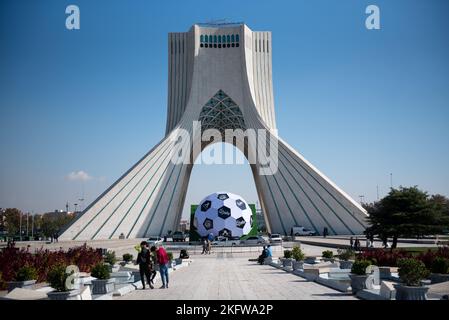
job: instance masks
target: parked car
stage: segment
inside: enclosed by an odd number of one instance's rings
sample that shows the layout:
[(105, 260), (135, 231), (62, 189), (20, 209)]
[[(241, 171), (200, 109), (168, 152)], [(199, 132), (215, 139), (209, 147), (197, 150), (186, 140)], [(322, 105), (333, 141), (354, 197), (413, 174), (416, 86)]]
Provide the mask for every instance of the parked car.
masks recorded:
[(249, 236), (247, 239), (243, 240), (240, 241), (241, 244), (250, 245), (265, 244), (267, 243), (265, 239), (261, 236)]
[(282, 243), (282, 238), (280, 234), (271, 234), (269, 238), (269, 242), (272, 243)]
[(291, 233), (294, 236), (311, 236), (316, 235), (316, 232), (307, 228), (306, 228), (302, 226), (296, 226), (292, 228)]
[(159, 236), (150, 236), (147, 241), (148, 245), (150, 246), (161, 245), (163, 243), (163, 239)]
[(218, 236), (211, 244), (215, 246), (232, 246), (239, 245), (240, 243), (240, 241), (238, 237), (232, 237), (228, 239), (228, 238), (220, 236)]
[(186, 235), (185, 233), (181, 231), (177, 231), (173, 233), (172, 238), (174, 242), (178, 241), (182, 241), (182, 242), (186, 241), (187, 237), (187, 233)]

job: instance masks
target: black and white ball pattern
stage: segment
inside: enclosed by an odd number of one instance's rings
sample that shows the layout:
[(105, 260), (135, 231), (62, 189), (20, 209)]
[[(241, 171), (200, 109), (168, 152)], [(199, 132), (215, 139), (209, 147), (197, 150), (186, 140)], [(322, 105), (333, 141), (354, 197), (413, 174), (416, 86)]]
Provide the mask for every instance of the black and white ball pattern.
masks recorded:
[(194, 220), (194, 224), (201, 237), (205, 237), (212, 233), (215, 236), (240, 237), (249, 233), (252, 223), (252, 212), (246, 201), (240, 196), (227, 192), (217, 192), (208, 196), (201, 201), (195, 212)]

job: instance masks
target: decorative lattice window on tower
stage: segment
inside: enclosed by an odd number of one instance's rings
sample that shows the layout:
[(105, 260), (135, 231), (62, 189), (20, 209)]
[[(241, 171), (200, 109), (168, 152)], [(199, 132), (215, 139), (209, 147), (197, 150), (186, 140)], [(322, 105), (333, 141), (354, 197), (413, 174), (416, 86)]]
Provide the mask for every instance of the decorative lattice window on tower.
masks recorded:
[(199, 119), (201, 122), (202, 131), (209, 129), (218, 129), (223, 136), (226, 129), (240, 129), (245, 130), (246, 128), (242, 112), (237, 104), (225, 93), (220, 89), (203, 107), (200, 113)]

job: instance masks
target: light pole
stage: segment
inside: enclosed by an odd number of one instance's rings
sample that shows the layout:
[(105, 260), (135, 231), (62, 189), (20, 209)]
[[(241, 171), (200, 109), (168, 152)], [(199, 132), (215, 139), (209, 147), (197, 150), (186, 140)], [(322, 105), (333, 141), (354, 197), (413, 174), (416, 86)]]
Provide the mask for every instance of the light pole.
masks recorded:
[(377, 184), (376, 188), (377, 192), (377, 201), (379, 201), (379, 187)]
[(31, 236), (34, 241), (34, 215), (32, 212), (32, 221), (31, 232)]
[(391, 172), (390, 174), (390, 188), (392, 191), (393, 187), (393, 180), (392, 176), (393, 176)]
[(360, 200), (360, 204), (363, 204), (364, 200), (363, 202), (364, 198), (364, 195), (359, 195)]
[(75, 214), (77, 211), (77, 205), (79, 204), (75, 203), (74, 205), (75, 209)]
[(21, 242), (22, 240), (22, 214), (19, 210), (19, 238)]
[(29, 235), (29, 212), (27, 212), (26, 227), (26, 234), (28, 238)]

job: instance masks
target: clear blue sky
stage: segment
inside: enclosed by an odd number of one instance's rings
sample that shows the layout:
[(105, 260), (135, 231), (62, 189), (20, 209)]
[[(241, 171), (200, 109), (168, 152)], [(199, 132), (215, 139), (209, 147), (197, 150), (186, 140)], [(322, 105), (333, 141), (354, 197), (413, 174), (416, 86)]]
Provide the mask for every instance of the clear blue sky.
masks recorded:
[[(416, 185), (432, 193), (449, 194), (449, 36), (449, 4), (448, 0), (344, 1), (233, 1), (121, 1), (75, 0), (69, 1), (1, 0), (0, 9), (0, 207), (12, 207), (38, 212), (63, 208), (67, 200), (72, 206), (84, 194), (88, 204), (162, 138), (165, 131), (167, 87), (167, 32), (187, 31), (193, 23), (225, 18), (231, 21), (243, 21), (254, 30), (270, 30), (273, 34), (273, 72), (277, 122), (280, 135), (358, 201), (361, 194), (369, 201), (376, 200), (376, 184), (382, 197), (388, 190), (392, 171), (394, 185)], [(250, 203), (257, 200), (249, 166), (229, 166), (194, 167), (186, 203), (195, 203), (211, 192), (225, 190), (240, 194)], [(68, 31), (65, 27), (65, 9), (68, 4), (77, 4), (81, 11), (81, 31)], [(381, 30), (370, 31), (365, 28), (365, 7), (370, 4), (379, 5), (381, 12)], [(92, 178), (85, 181), (67, 178), (70, 172), (86, 172)]]

